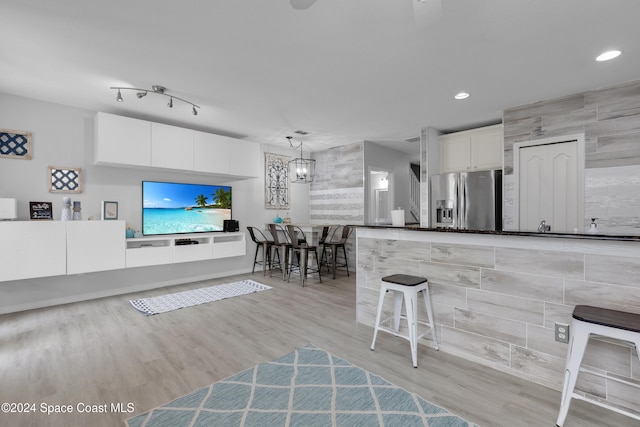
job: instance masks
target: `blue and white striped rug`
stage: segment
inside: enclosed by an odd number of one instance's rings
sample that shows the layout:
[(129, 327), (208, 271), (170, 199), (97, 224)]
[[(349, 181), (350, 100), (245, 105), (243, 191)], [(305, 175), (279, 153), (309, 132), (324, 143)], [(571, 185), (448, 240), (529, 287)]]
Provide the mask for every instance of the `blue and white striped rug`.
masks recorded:
[(149, 411), (135, 416), (127, 420), (127, 427), (180, 427), (184, 426), (265, 427), (289, 426), (328, 427), (379, 426), (392, 427), (478, 427), (461, 418), (375, 375), (325, 351), (312, 344), (308, 345), (271, 362), (263, 363)]
[(251, 280), (244, 280), (236, 282), (180, 292), (142, 299), (130, 300), (131, 305), (145, 315), (152, 315), (210, 302), (271, 289), (270, 287)]

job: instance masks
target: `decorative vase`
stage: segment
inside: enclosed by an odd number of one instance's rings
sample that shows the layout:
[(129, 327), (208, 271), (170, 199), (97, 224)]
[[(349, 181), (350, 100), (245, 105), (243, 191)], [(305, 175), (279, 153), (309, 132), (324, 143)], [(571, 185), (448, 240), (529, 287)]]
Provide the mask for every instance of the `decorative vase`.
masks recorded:
[(64, 221), (68, 221), (72, 219), (71, 202), (69, 197), (63, 197), (62, 207), (61, 214), (61, 220)]
[(73, 220), (80, 220), (82, 219), (81, 212), (81, 208), (80, 201), (74, 201), (73, 204)]

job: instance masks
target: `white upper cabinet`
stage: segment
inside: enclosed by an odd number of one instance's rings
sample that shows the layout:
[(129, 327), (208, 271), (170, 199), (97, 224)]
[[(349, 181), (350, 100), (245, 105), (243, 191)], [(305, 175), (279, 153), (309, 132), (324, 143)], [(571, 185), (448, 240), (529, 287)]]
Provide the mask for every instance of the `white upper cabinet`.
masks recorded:
[(194, 130), (103, 113), (97, 113), (95, 120), (95, 164), (99, 165), (156, 168), (169, 169), (177, 171), (205, 173), (236, 179), (243, 179), (259, 177), (261, 173), (261, 154), (259, 144), (252, 142)]
[(440, 138), (441, 148), (441, 172), (443, 173), (459, 171), (465, 171), (470, 170), (471, 148), (470, 143), (471, 139), (469, 135), (448, 134), (443, 136)]
[(235, 140), (235, 141), (230, 152), (229, 165), (230, 163), (230, 175), (236, 177), (259, 177), (261, 172), (260, 155), (260, 148), (258, 144), (250, 141)]
[(99, 112), (94, 119), (95, 131), (95, 163), (107, 165), (142, 166), (151, 166), (151, 122), (135, 119)]
[(194, 130), (152, 122), (151, 125), (151, 166), (156, 167), (184, 170), (190, 171), (194, 169)]
[(240, 140), (224, 136), (195, 131), (194, 144), (194, 170), (200, 172), (207, 172), (220, 174), (235, 178), (248, 178), (260, 176), (260, 148), (258, 144), (248, 141)]
[(498, 169), (502, 168), (503, 147), (503, 128), (501, 124), (491, 126), (455, 133), (447, 134), (440, 137), (441, 151), (441, 172), (454, 172), (493, 169)]
[(194, 170), (200, 172), (228, 174), (230, 170), (229, 157), (228, 153), (231, 151), (233, 139), (224, 136), (202, 132), (195, 131), (194, 140)]

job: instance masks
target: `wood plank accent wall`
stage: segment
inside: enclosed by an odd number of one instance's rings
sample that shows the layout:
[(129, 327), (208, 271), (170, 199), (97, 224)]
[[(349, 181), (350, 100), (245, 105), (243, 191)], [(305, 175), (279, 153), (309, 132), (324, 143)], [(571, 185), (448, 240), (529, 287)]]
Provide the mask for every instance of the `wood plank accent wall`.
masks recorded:
[(312, 156), (316, 161), (316, 172), (314, 181), (310, 185), (310, 223), (315, 224), (364, 224), (364, 143), (359, 143), (338, 147), (319, 152), (314, 152)]
[[(554, 340), (554, 322), (570, 323), (573, 308), (580, 303), (640, 313), (640, 246), (633, 242), (577, 240), (429, 232), (402, 230), (358, 228), (357, 240), (357, 322), (374, 327), (381, 277), (396, 273), (419, 275), (429, 279), (440, 350), (560, 390), (568, 345)], [(640, 385), (640, 364), (636, 352), (629, 347), (592, 339), (587, 349), (585, 364), (608, 376), (619, 376)], [(628, 386), (583, 372), (578, 382), (579, 389), (640, 412), (640, 394)], [(427, 332), (419, 352), (434, 351)], [(392, 298), (387, 298), (383, 318), (390, 317), (392, 310)], [(426, 321), (425, 308), (419, 304), (419, 320)], [(410, 357), (408, 344), (399, 339), (399, 345), (407, 345), (407, 364)], [(424, 325), (418, 334), (429, 331)]]
[[(640, 194), (637, 190), (640, 179), (640, 81), (632, 82), (507, 109), (503, 113), (504, 135), (504, 212), (509, 212), (512, 205), (515, 188), (513, 179), (514, 165), (513, 147), (514, 143), (580, 133), (585, 134), (585, 227), (589, 224), (591, 218), (598, 218), (601, 233), (631, 235), (640, 235)], [(505, 228), (509, 230), (510, 219), (505, 215)]]

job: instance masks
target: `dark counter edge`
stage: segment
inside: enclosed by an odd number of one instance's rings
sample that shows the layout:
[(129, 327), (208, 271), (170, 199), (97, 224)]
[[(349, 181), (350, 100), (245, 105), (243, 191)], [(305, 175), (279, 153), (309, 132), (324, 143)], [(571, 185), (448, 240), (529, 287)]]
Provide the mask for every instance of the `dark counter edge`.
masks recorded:
[(376, 224), (377, 225), (366, 224), (364, 225), (350, 225), (353, 227), (377, 229), (387, 229), (400, 230), (449, 233), (470, 234), (496, 235), (511, 236), (533, 237), (552, 238), (564, 238), (588, 240), (632, 241), (635, 242), (640, 242), (640, 236), (631, 236), (599, 234), (582, 234), (560, 233), (547, 233), (529, 232), (507, 231), (479, 230), (468, 230), (440, 228), (424, 228), (417, 225), (396, 226)]

